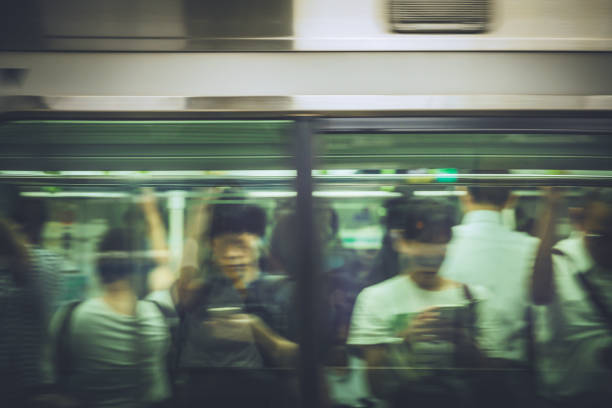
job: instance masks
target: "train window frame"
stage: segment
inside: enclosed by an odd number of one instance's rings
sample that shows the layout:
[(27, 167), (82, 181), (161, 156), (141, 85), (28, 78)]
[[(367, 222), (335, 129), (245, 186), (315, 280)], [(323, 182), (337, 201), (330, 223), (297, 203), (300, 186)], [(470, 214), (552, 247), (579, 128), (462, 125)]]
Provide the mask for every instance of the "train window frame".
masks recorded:
[[(312, 301), (317, 295), (316, 271), (321, 260), (315, 243), (315, 234), (313, 218), (313, 192), (318, 180), (314, 170), (326, 169), (326, 154), (319, 150), (325, 135), (399, 135), (403, 134), (422, 135), (449, 134), (455, 135), (488, 133), (492, 135), (515, 134), (551, 134), (568, 135), (579, 134), (592, 136), (596, 138), (610, 138), (612, 134), (612, 118), (609, 113), (598, 113), (566, 115), (526, 114), (511, 112), (495, 116), (487, 115), (463, 115), (449, 116), (421, 114), (410, 117), (304, 117), (289, 115), (282, 115), (276, 118), (289, 124), (289, 143), (293, 149), (292, 170), (296, 171), (297, 212), (300, 220), (301, 242), (307, 245), (301, 245), (300, 262), (302, 266), (298, 272), (297, 293), (301, 318), (301, 365), (299, 369), (300, 380), (305, 406), (320, 406), (317, 358), (318, 346), (314, 328), (316, 311)], [(497, 184), (515, 185), (525, 183), (547, 185), (554, 183), (561, 185), (572, 185), (576, 180), (559, 174), (559, 177), (520, 177), (504, 180), (498, 175), (487, 181)], [(587, 158), (581, 157), (572, 163), (583, 163), (582, 167), (597, 170), (612, 170), (612, 165), (601, 162), (595, 166)], [(612, 177), (602, 179), (583, 177), (591, 185), (612, 185)], [(458, 184), (468, 184), (479, 178), (463, 175), (457, 179)], [(121, 117), (110, 114), (106, 118), (129, 122), (129, 116)], [(557, 158), (559, 163), (571, 161), (572, 155)], [(608, 148), (601, 156), (612, 157), (612, 152)], [(345, 161), (339, 164), (347, 166), (351, 161)], [(250, 118), (254, 123), (260, 120)], [(153, 160), (149, 165), (156, 166)], [(240, 120), (238, 116), (232, 120)]]

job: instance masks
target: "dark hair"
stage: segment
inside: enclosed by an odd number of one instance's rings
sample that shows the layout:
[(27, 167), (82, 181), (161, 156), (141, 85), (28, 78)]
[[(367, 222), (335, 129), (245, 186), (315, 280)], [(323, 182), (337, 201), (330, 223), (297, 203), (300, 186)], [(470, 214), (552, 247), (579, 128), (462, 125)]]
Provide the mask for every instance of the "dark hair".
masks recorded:
[(612, 207), (612, 189), (608, 188), (602, 188), (586, 193), (583, 198), (584, 206), (585, 209), (588, 209), (589, 206), (596, 202), (600, 202)]
[[(401, 202), (395, 201), (387, 214), (386, 224), (390, 227), (402, 229), (404, 238), (410, 240), (414, 240), (425, 243), (446, 241), (450, 240), (452, 227), (455, 223), (455, 212), (451, 206), (442, 202), (431, 199), (412, 198)], [(392, 217), (395, 219), (388, 219)]]
[(331, 230), (331, 239), (337, 236), (339, 228), (339, 219), (337, 211), (333, 208), (332, 203), (328, 200), (323, 198), (317, 197), (314, 203), (314, 214), (315, 218), (321, 216), (326, 213), (329, 213), (330, 217), (329, 222), (329, 226)]
[(298, 247), (297, 236), (297, 228), (298, 222), (297, 215), (293, 212), (281, 216), (278, 220), (271, 235), (269, 247), (269, 256), (271, 261), (276, 264), (272, 266), (279, 267), (284, 272), (291, 276), (295, 274)]
[(469, 194), (471, 195), (475, 203), (486, 203), (495, 205), (499, 207), (503, 207), (508, 200), (510, 193), (510, 189), (505, 187), (491, 187), (469, 186), (468, 189)]
[(25, 243), (20, 239), (19, 235), (11, 226), (9, 222), (1, 218), (0, 219), (0, 255), (7, 259), (9, 273), (11, 274), (13, 282), (20, 287), (27, 283), (27, 271), (29, 266), (28, 253)]
[[(492, 204), (502, 208), (506, 203), (510, 195), (510, 188), (506, 187), (496, 187), (486, 186), (472, 185), (467, 188), (470, 195), (475, 203), (485, 204)], [(509, 174), (508, 170), (475, 170), (470, 172), (473, 174)]]
[(265, 235), (266, 225), (266, 215), (263, 209), (255, 205), (239, 204), (218, 204), (213, 207), (212, 219), (209, 232), (209, 237), (213, 238), (220, 235), (228, 233), (250, 233), (262, 237)]
[(17, 201), (17, 205), (13, 213), (12, 219), (21, 227), (23, 232), (32, 243), (36, 244), (40, 244), (41, 238), (41, 233), (44, 226), (48, 219), (48, 211), (44, 201), (38, 198), (24, 197), (20, 197)]
[(98, 247), (98, 252), (97, 271), (103, 283), (108, 284), (128, 276), (135, 271), (135, 256), (134, 252), (135, 242), (132, 235), (128, 230), (120, 228), (115, 228), (108, 231), (104, 236)]

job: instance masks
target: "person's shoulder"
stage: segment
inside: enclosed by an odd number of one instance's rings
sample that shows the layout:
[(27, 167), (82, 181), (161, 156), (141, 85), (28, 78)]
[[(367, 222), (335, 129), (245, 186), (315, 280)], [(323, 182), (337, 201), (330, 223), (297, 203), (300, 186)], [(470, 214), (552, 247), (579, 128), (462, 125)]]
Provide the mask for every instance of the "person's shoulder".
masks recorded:
[(566, 255), (570, 256), (575, 254), (579, 250), (581, 245), (582, 245), (582, 241), (580, 237), (576, 236), (573, 236), (562, 240), (556, 243), (553, 248), (554, 252), (552, 253), (559, 255)]
[(384, 298), (389, 296), (396, 292), (405, 288), (405, 282), (407, 277), (403, 275), (397, 275), (397, 276), (390, 278), (376, 284), (367, 287), (363, 289), (360, 296), (365, 297), (380, 297)]
[(71, 326), (80, 333), (97, 332), (105, 324), (101, 322), (106, 322), (114, 316), (109, 311), (110, 309), (101, 298), (91, 298), (81, 301), (75, 301), (64, 306), (64, 320), (70, 313)]
[[(554, 246), (551, 252), (557, 273), (560, 272), (569, 267), (569, 269), (587, 269), (591, 262), (583, 243), (581, 237), (575, 236), (560, 241), (556, 244)], [(562, 265), (567, 265), (564, 269)]]
[(144, 317), (149, 318), (155, 318), (164, 319), (166, 314), (166, 309), (170, 310), (174, 308), (172, 305), (169, 305), (164, 302), (161, 302), (154, 299), (146, 298), (148, 299), (139, 300), (137, 306), (137, 310), (138, 314)]
[(170, 289), (151, 292), (142, 302), (143, 306), (147, 312), (156, 314), (150, 306), (154, 306), (161, 314), (165, 318), (174, 318), (178, 316), (177, 306), (175, 304), (171, 294)]
[(80, 316), (87, 315), (98, 315), (103, 314), (108, 308), (102, 299), (97, 297), (92, 298), (70, 302), (64, 308), (68, 308), (72, 307), (74, 309), (74, 313)]
[(508, 236), (517, 241), (518, 242), (522, 243), (527, 246), (537, 246), (541, 240), (538, 238), (530, 235), (525, 232), (508, 229)]
[(485, 287), (481, 285), (468, 285), (468, 288), (470, 292), (475, 300), (482, 301), (490, 299), (492, 295), (490, 291)]
[(168, 288), (164, 290), (160, 290), (154, 291), (150, 293), (145, 297), (144, 301), (155, 302), (164, 305), (172, 306), (173, 304), (172, 297)]
[(469, 223), (465, 224), (460, 224), (453, 227), (453, 233), (451, 243), (470, 242), (473, 240), (481, 240), (484, 238), (490, 239), (490, 242), (502, 242), (520, 244), (527, 246), (533, 246), (539, 244), (539, 239), (521, 231), (514, 230), (500, 223)]

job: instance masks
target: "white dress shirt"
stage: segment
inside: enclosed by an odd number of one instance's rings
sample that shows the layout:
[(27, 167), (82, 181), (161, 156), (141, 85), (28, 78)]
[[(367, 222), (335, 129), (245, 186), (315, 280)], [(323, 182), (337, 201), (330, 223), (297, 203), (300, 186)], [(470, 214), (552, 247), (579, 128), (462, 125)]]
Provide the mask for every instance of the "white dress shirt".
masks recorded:
[(519, 361), (526, 361), (526, 330), (525, 314), (529, 301), (529, 284), (539, 240), (524, 233), (514, 231), (503, 225), (500, 212), (485, 210), (468, 211), (460, 225), (454, 227), (451, 241), (448, 246), (445, 259), (440, 272), (441, 276), (470, 285), (480, 285), (487, 289), (491, 296), (487, 306), (495, 317), (495, 344), (489, 352), (489, 356)]

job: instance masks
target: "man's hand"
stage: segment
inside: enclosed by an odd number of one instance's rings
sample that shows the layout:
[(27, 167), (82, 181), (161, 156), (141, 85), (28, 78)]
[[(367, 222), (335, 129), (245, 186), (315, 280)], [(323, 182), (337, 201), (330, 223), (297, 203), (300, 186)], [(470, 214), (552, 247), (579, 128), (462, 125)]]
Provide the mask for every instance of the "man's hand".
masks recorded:
[(416, 316), (411, 322), (408, 328), (407, 328), (398, 334), (405, 341), (410, 344), (414, 342), (432, 342), (444, 340), (449, 336), (449, 327), (445, 326), (443, 321), (439, 319), (440, 315), (438, 311), (439, 307), (431, 307), (426, 309)]
[(197, 191), (200, 193), (200, 200), (188, 210), (187, 219), (186, 239), (192, 239), (198, 242), (202, 240), (208, 231), (209, 225), (212, 218), (212, 207), (211, 202), (218, 198), (222, 192), (222, 188), (217, 187), (213, 187)]

